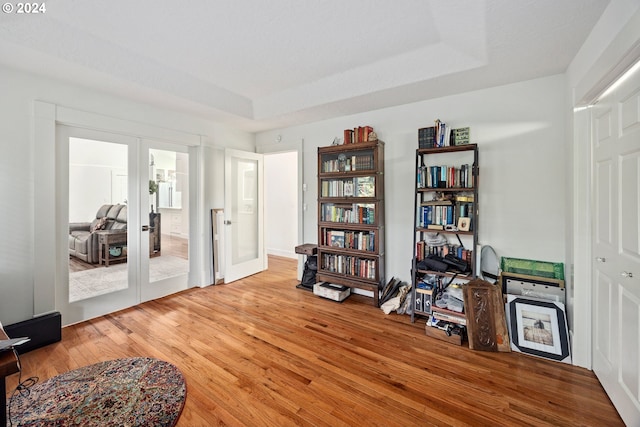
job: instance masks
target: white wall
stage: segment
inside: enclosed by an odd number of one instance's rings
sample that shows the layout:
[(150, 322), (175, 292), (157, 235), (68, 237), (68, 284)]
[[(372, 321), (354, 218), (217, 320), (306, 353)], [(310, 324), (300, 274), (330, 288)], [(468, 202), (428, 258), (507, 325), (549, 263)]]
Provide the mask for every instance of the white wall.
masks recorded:
[(493, 246), (498, 255), (561, 262), (565, 262), (565, 209), (566, 190), (564, 185), (566, 157), (564, 142), (565, 127), (563, 114), (564, 92), (563, 75), (545, 78), (416, 103), (269, 132), (258, 133), (256, 140), (258, 147), (269, 144), (279, 133), (285, 141), (304, 139), (304, 182), (309, 186), (303, 201), (308, 207), (304, 214), (304, 242), (317, 242), (317, 147), (330, 145), (335, 136), (341, 136), (344, 129), (362, 125), (372, 125), (385, 144), (386, 230), (386, 274), (388, 278), (395, 276), (409, 282), (413, 240), (414, 161), (418, 128), (427, 126), (438, 118), (455, 127), (471, 126), (472, 142), (479, 144), (480, 176), (479, 205), (479, 242)]
[[(32, 141), (33, 127), (33, 102), (37, 100), (101, 115), (105, 117), (125, 120), (135, 124), (153, 126), (161, 134), (173, 135), (175, 131), (201, 136), (204, 145), (201, 176), (219, 181), (222, 170), (208, 170), (209, 165), (217, 162), (225, 146), (251, 151), (255, 149), (253, 135), (211, 122), (203, 118), (129, 101), (82, 87), (30, 74), (0, 66), (0, 144), (3, 154), (0, 158), (0, 196), (3, 201), (1, 210), (0, 233), (4, 238), (0, 242), (0, 322), (8, 324), (28, 319), (35, 315), (34, 306), (54, 308), (54, 301), (34, 301), (34, 275), (43, 266), (52, 264), (35, 258), (35, 247), (43, 242), (43, 237), (34, 235), (34, 221), (51, 220), (55, 217), (54, 206), (34, 212), (37, 191), (34, 187), (36, 174), (56, 170), (54, 157), (35, 163), (36, 154), (44, 148), (41, 141)], [(216, 182), (203, 180), (201, 209), (208, 215), (209, 210), (221, 197)], [(55, 272), (47, 272), (50, 277), (55, 277)], [(45, 242), (49, 247), (54, 245), (50, 242)], [(50, 286), (56, 285), (52, 278)]]
[(297, 259), (298, 255), (294, 252), (298, 242), (298, 154), (294, 152), (283, 152), (285, 153), (268, 154), (264, 156), (265, 210), (265, 246), (268, 254), (288, 257)]

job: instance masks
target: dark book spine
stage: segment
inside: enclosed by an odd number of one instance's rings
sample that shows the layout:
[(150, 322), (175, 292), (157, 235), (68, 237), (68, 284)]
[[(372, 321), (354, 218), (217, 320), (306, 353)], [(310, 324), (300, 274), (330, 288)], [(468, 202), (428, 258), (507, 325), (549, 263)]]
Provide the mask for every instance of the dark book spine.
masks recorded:
[(435, 148), (435, 140), (436, 134), (435, 127), (425, 127), (427, 128), (422, 128), (418, 130), (418, 136), (419, 148)]

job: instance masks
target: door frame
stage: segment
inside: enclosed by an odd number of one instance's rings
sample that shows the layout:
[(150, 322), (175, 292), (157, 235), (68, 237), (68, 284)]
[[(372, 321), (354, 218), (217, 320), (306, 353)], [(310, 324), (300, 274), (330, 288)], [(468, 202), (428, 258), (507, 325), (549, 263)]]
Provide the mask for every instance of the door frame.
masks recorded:
[[(298, 175), (297, 180), (297, 200), (298, 204), (297, 211), (298, 221), (297, 240), (299, 246), (305, 243), (304, 230), (304, 212), (308, 209), (308, 205), (304, 198), (304, 194), (311, 188), (316, 189), (315, 184), (310, 187), (304, 183), (303, 139), (295, 140), (289, 140), (280, 136), (275, 144), (265, 144), (257, 147), (256, 152), (263, 154), (274, 154), (286, 152), (297, 152), (297, 171)], [(298, 255), (297, 278), (301, 279), (305, 260), (303, 255)], [(316, 234), (318, 230), (313, 230), (313, 241), (317, 238)], [(315, 194), (311, 199), (315, 202)]]
[[(68, 225), (58, 202), (58, 170), (69, 166), (64, 163), (69, 161), (56, 157), (56, 126), (61, 125), (171, 143), (189, 147), (190, 159), (190, 189), (192, 193), (190, 240), (194, 242), (190, 255), (190, 278), (189, 287), (205, 283), (198, 280), (205, 276), (206, 261), (200, 236), (204, 233), (205, 218), (200, 207), (204, 199), (201, 165), (203, 136), (80, 110), (51, 103), (37, 100), (33, 102), (32, 132), (33, 160), (37, 172), (34, 176), (34, 187), (33, 236), (38, 240), (34, 247), (34, 259), (38, 260), (38, 266), (34, 270), (33, 296), (35, 317), (56, 311), (57, 304), (56, 297), (57, 285), (64, 280), (64, 275), (68, 268), (68, 254), (67, 245)], [(63, 318), (63, 325), (74, 323)]]

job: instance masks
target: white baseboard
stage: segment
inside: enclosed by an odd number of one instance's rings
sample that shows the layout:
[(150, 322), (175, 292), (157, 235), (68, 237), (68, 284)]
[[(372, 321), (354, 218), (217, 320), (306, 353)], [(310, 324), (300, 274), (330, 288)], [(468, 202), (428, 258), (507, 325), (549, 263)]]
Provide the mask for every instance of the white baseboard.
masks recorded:
[(285, 257), (294, 259), (298, 259), (298, 254), (297, 254), (293, 251), (288, 251), (270, 248), (267, 248), (267, 254), (270, 255)]

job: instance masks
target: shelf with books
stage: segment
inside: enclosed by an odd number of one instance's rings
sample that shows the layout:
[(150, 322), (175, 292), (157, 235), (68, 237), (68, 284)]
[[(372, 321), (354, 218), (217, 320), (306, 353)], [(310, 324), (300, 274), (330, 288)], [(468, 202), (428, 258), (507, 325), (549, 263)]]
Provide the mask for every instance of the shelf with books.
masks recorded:
[(320, 235), (319, 246), (333, 249), (338, 248), (345, 251), (356, 253), (360, 252), (376, 254), (380, 244), (380, 236), (376, 233), (377, 229), (366, 230), (362, 229), (348, 229), (342, 228), (338, 229), (333, 226), (320, 226)]
[(377, 306), (379, 302), (379, 291), (384, 282), (384, 143), (380, 141), (369, 141), (318, 148), (318, 265), (317, 280), (367, 290), (373, 292), (373, 302)]
[(352, 198), (363, 199), (368, 198), (373, 199), (377, 198), (376, 189), (379, 191), (379, 186), (376, 185), (376, 175), (356, 173), (343, 173), (338, 177), (334, 176), (330, 178), (320, 177), (320, 192), (319, 194), (321, 198)]
[[(428, 317), (427, 326), (434, 326), (438, 321), (447, 322), (465, 327), (464, 313), (457, 312), (448, 313), (446, 308), (439, 307), (435, 304), (449, 285), (470, 280), (476, 277), (476, 269), (474, 252), (478, 239), (478, 197), (479, 177), (478, 148), (476, 144), (466, 144), (429, 148), (420, 148), (416, 150), (415, 210), (412, 275), (412, 296), (416, 302), (411, 321), (415, 321), (416, 316)], [(424, 289), (429, 290), (428, 310), (426, 310)], [(418, 308), (420, 299), (423, 309)], [(448, 320), (444, 320), (445, 315), (449, 315)]]

